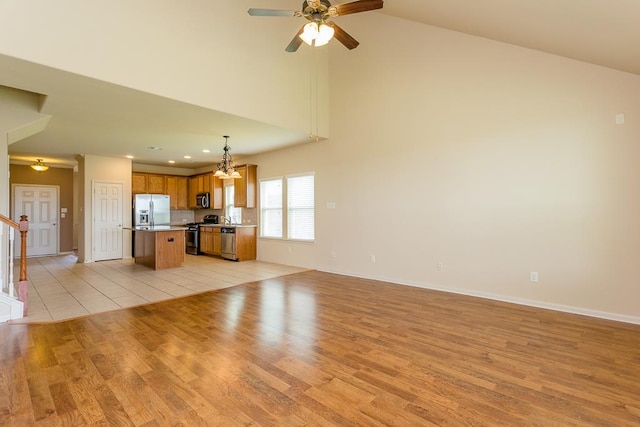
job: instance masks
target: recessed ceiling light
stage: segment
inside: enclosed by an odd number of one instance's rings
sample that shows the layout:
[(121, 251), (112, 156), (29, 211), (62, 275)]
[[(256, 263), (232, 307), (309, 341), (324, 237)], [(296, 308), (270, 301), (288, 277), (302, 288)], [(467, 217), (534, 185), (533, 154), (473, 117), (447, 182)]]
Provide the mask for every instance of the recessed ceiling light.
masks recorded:
[(176, 162), (173, 160), (169, 160), (168, 163), (174, 164)]
[(211, 151), (207, 149), (203, 149), (202, 152), (204, 153), (208, 153)]
[(147, 147), (147, 149), (152, 150), (162, 150), (162, 148), (160, 147), (154, 146), (151, 146)]
[(135, 157), (131, 155), (126, 155), (125, 157), (129, 159), (133, 159)]
[(185, 155), (184, 158), (187, 159), (191, 159), (191, 156), (187, 155)]

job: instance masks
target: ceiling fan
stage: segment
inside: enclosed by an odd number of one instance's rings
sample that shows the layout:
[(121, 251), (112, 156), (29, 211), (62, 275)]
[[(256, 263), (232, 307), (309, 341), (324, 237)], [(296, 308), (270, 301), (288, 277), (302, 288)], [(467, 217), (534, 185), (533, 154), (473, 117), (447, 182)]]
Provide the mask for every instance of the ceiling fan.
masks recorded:
[(333, 36), (347, 48), (351, 50), (358, 46), (359, 42), (329, 19), (341, 16), (383, 8), (383, 0), (357, 0), (332, 6), (329, 0), (304, 0), (301, 11), (250, 8), (247, 13), (252, 16), (270, 16), (303, 17), (309, 22), (300, 28), (285, 50), (289, 52), (296, 52), (303, 41), (312, 46), (320, 46), (326, 44)]

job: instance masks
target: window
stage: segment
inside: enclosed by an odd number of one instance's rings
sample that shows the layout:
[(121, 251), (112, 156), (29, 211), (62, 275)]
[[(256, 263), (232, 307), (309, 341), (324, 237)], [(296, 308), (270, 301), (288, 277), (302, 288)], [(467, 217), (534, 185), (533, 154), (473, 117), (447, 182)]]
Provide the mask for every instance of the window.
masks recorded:
[(238, 224), (242, 224), (242, 209), (234, 207), (234, 185), (228, 185), (224, 187), (225, 189), (225, 216), (231, 220), (231, 223)]
[[(315, 235), (314, 174), (305, 174), (264, 180), (260, 181), (260, 237), (284, 238), (295, 240), (314, 241)], [(286, 228), (286, 237), (282, 234)], [(286, 203), (286, 211), (283, 209)]]
[(260, 213), (261, 237), (265, 237), (282, 238), (283, 222), (282, 203), (283, 199), (282, 178), (260, 181)]
[(302, 175), (300, 176), (287, 177), (287, 210), (288, 238), (300, 240), (314, 240), (315, 231), (314, 216), (314, 175)]

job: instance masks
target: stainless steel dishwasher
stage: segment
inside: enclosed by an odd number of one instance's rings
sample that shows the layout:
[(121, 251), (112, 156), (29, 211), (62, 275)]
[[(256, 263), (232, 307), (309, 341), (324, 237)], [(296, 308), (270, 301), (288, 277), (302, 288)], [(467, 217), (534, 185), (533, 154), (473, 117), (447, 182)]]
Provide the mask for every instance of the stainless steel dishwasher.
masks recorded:
[(222, 227), (220, 231), (221, 231), (221, 256), (226, 259), (237, 260), (236, 240), (235, 227)]

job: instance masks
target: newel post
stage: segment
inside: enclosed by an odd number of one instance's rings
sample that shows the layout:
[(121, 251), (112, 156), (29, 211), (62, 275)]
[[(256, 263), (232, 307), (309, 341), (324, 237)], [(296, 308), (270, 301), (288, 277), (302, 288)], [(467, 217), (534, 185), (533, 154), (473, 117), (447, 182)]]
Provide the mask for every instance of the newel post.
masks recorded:
[(27, 271), (26, 262), (27, 264), (27, 256), (26, 252), (27, 244), (28, 220), (27, 215), (21, 215), (19, 223), (19, 229), (21, 236), (21, 245), (20, 260), (19, 275), (18, 294), (18, 298), (23, 304), (23, 316), (27, 315), (28, 292)]

